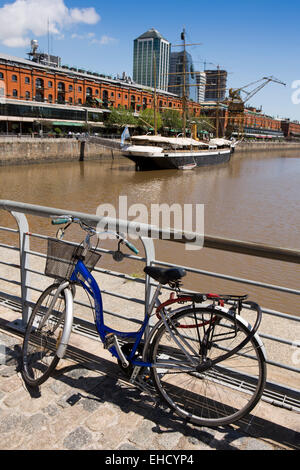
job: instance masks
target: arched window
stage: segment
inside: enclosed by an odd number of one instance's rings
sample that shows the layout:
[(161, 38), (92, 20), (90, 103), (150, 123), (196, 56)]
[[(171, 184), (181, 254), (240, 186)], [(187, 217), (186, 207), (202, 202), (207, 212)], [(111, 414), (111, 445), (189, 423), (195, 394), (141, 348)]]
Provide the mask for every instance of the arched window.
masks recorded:
[(28, 91), (26, 91), (25, 96), (26, 100), (29, 100), (30, 98), (30, 92)]
[(18, 97), (18, 92), (15, 88), (13, 91), (13, 97)]
[(43, 79), (39, 78), (37, 78), (36, 81), (36, 88), (40, 88), (38, 89), (44, 88), (44, 83)]
[(86, 97), (88, 98), (92, 98), (93, 94), (92, 88), (91, 87), (87, 87), (86, 90)]
[(12, 75), (12, 81), (17, 82), (18, 80), (16, 75)]
[(64, 104), (65, 102), (65, 84), (63, 82), (59, 82), (57, 86), (58, 91), (57, 96), (57, 102), (60, 104)]
[(106, 108), (108, 107), (108, 92), (105, 88), (102, 93), (103, 107)]
[(2, 72), (0, 72), (0, 80), (3, 80), (4, 76)]
[(135, 95), (131, 95), (131, 105), (130, 103), (131, 110), (135, 111), (135, 106), (136, 100)]
[(44, 97), (43, 93), (39, 90), (37, 90), (36, 93), (35, 97), (35, 101), (39, 102), (43, 102), (44, 101)]
[(50, 94), (48, 96), (48, 102), (51, 103), (53, 102), (53, 96), (54, 95)]
[(143, 109), (144, 111), (147, 107), (147, 98), (144, 97), (143, 100)]

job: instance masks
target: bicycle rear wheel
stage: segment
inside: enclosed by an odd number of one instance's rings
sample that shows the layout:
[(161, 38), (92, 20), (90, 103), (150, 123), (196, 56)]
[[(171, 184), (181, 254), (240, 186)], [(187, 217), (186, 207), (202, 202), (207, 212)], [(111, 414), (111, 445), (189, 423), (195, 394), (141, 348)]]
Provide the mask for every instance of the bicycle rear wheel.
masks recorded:
[(214, 359), (233, 349), (249, 335), (250, 330), (240, 317), (235, 318), (230, 314), (219, 310), (195, 309), (190, 308), (180, 312), (174, 315), (169, 323), (172, 334), (168, 331), (164, 324), (159, 328), (152, 343), (150, 353), (151, 362), (157, 365), (151, 368), (152, 379), (158, 392), (165, 402), (180, 416), (196, 424), (206, 426), (218, 426), (232, 423), (242, 418), (255, 407), (262, 395), (266, 379), (266, 368), (265, 359), (260, 340), (256, 334), (244, 348), (232, 356), (202, 372), (197, 372), (196, 367), (208, 359)]
[(37, 302), (34, 308), (28, 324), (26, 330), (23, 342), (22, 357), (22, 375), (26, 383), (31, 386), (35, 386), (40, 385), (47, 380), (59, 362), (56, 352), (59, 346), (63, 330), (64, 320), (66, 308), (66, 302), (63, 290), (54, 303), (53, 300), (59, 286), (58, 284), (53, 284), (44, 291)]

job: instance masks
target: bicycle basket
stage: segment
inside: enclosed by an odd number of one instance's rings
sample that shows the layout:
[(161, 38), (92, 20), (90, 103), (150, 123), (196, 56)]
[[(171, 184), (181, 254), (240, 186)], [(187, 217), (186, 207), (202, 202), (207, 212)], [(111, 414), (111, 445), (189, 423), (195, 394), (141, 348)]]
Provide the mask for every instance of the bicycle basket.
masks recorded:
[[(45, 276), (57, 279), (70, 279), (79, 256), (83, 253), (83, 246), (75, 246), (67, 243), (61, 240), (48, 238), (48, 244), (47, 257), (45, 269)], [(84, 262), (89, 271), (92, 271), (101, 257), (102, 256), (94, 251), (89, 250)]]

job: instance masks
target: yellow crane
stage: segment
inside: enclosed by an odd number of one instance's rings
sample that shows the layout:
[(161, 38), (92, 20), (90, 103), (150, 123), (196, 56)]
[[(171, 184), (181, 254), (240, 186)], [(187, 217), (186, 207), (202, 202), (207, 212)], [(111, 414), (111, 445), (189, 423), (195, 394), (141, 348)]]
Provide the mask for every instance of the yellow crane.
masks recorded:
[[(245, 114), (245, 103), (247, 102), (264, 87), (271, 82), (277, 83), (286, 86), (285, 83), (272, 76), (264, 77), (261, 79), (250, 83), (242, 87), (235, 89), (229, 89), (228, 108), (228, 121), (227, 125), (226, 132), (227, 137), (231, 137), (233, 130), (237, 130), (235, 129), (238, 128), (238, 139), (242, 136), (244, 132)], [(258, 85), (250, 91), (246, 91), (246, 89), (254, 85)], [(246, 98), (244, 100), (241, 95), (242, 92), (246, 94)]]

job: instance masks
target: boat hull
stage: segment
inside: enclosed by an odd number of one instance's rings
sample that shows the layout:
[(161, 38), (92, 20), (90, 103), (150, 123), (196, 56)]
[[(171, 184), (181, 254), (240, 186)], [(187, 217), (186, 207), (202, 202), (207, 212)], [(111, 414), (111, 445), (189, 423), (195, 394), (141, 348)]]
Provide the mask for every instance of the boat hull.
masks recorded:
[(135, 163), (137, 171), (145, 171), (161, 169), (178, 169), (186, 165), (196, 164), (197, 167), (214, 165), (226, 163), (231, 159), (232, 149), (228, 149), (222, 149), (210, 151), (208, 150), (190, 153), (172, 153), (153, 155), (146, 155), (136, 154), (133, 152), (129, 152), (123, 151), (123, 155), (125, 156)]

